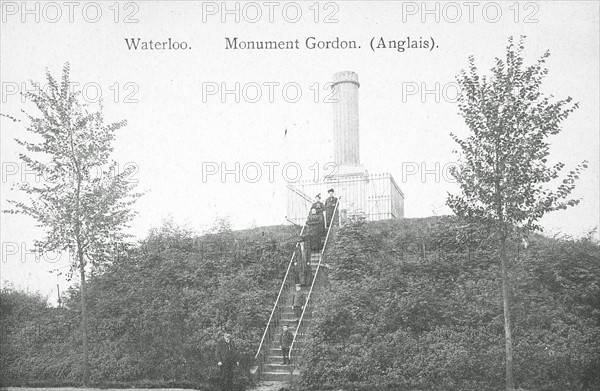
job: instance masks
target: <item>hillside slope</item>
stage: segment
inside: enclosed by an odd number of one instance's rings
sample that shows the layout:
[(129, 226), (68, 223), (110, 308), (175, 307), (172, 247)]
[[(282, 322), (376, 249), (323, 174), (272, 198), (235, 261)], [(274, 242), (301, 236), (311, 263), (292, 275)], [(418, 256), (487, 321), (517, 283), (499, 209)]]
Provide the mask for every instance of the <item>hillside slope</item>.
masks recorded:
[[(301, 382), (309, 386), (332, 386), (373, 391), (379, 389), (402, 390), (494, 390), (503, 388), (503, 328), (498, 259), (484, 228), (463, 226), (453, 217), (436, 217), (351, 224), (339, 229), (326, 254), (329, 282), (315, 311)], [(232, 328), (242, 354), (240, 379), (251, 365), (299, 232), (295, 226), (274, 226), (195, 237), (177, 227), (166, 226), (152, 232), (139, 246), (118, 255), (111, 264), (90, 276), (89, 290), (92, 381), (102, 386), (183, 386), (203, 389), (215, 375), (214, 344), (224, 326)], [(519, 386), (529, 390), (591, 390), (600, 388), (600, 248), (590, 240), (552, 239), (537, 235), (531, 239), (528, 249), (510, 243), (516, 379)], [(63, 309), (49, 308), (42, 298), (4, 289), (0, 297), (2, 338), (0, 369), (1, 385), (77, 385), (81, 378), (81, 344), (79, 326), (79, 290), (71, 289)]]
[[(328, 285), (317, 308), (312, 340), (304, 358), (303, 383), (309, 385), (350, 385), (368, 390), (380, 389), (471, 389), (484, 390), (504, 389), (504, 339), (500, 273), (493, 242), (482, 227), (466, 227), (453, 217), (434, 217), (422, 219), (393, 220), (349, 225), (341, 229), (325, 258), (331, 266)], [(524, 389), (589, 390), (600, 387), (600, 252), (598, 244), (586, 239), (577, 241), (552, 239), (537, 235), (532, 238), (527, 249), (514, 243), (510, 243), (516, 381)]]
[[(224, 328), (231, 328), (241, 353), (241, 373), (250, 367), (299, 233), (296, 226), (274, 226), (194, 237), (187, 231), (167, 225), (152, 232), (138, 247), (119, 254), (113, 262), (90, 276), (88, 301), (90, 317), (91, 379), (96, 385), (109, 386), (136, 384), (140, 386), (195, 386), (215, 378), (214, 346)], [(79, 289), (75, 287), (69, 291), (64, 308), (51, 308), (39, 297), (24, 297), (23, 293), (5, 290), (0, 299), (3, 335), (0, 377), (2, 385), (77, 385), (81, 378), (81, 351)]]

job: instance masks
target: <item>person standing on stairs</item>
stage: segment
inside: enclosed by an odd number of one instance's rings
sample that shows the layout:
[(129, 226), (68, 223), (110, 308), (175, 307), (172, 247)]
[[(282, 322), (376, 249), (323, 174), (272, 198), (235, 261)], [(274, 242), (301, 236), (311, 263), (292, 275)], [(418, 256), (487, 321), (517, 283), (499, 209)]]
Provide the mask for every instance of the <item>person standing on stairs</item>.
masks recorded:
[(296, 252), (294, 260), (294, 264), (296, 273), (295, 284), (299, 284), (303, 286), (307, 285), (306, 280), (306, 271), (307, 265), (310, 265), (309, 261), (310, 259), (310, 248), (308, 239), (308, 235), (303, 234), (299, 238), (298, 252)]
[(293, 295), (292, 302), (292, 306), (296, 320), (297, 321), (299, 321), (302, 314), (302, 311), (305, 305), (306, 301), (305, 295), (304, 294), (301, 290), (301, 288), (300, 284), (296, 284), (296, 290)]
[(311, 251), (318, 251), (321, 249), (322, 245), (321, 241), (323, 236), (324, 225), (323, 214), (319, 214), (315, 208), (312, 208), (306, 224), (307, 224), (310, 247)]
[(221, 391), (233, 391), (233, 386), (234, 370), (235, 366), (239, 364), (236, 346), (235, 343), (231, 337), (231, 333), (227, 330), (223, 333), (223, 337), (217, 342), (216, 351), (216, 358), (220, 371), (220, 383)]
[(320, 220), (321, 226), (321, 236), (324, 236), (325, 226), (325, 216), (324, 214), (325, 210), (325, 206), (321, 201), (321, 197), (320, 193), (315, 196), (315, 201), (311, 207), (315, 209)]
[(290, 356), (289, 358), (290, 349), (293, 339), (293, 335), (288, 329), (288, 325), (284, 323), (282, 333), (280, 337), (280, 346), (282, 351), (283, 359), (283, 365), (290, 365)]
[(339, 213), (335, 212), (336, 216), (334, 216), (334, 211), (335, 211), (338, 200), (334, 195), (334, 189), (332, 188), (328, 190), (329, 197), (326, 199), (325, 204), (326, 229), (327, 227), (328, 229), (332, 221), (334, 226), (338, 226), (338, 214)]
[(321, 201), (321, 197), (320, 193), (315, 196), (315, 202), (312, 204), (311, 209), (315, 209), (316, 210), (318, 214), (322, 214), (324, 210), (325, 206), (324, 205)]
[(304, 286), (310, 287), (311, 286), (313, 277), (311, 265), (310, 258), (307, 258), (305, 265), (304, 271), (303, 271)]

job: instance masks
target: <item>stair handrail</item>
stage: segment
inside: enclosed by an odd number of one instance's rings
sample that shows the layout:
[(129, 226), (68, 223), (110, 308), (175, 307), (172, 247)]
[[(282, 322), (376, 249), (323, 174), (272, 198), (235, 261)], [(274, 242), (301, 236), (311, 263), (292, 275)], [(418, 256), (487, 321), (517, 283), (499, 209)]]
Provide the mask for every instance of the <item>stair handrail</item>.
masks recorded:
[(312, 201), (312, 199), (307, 195), (303, 192), (301, 190), (297, 189), (288, 183), (287, 186), (288, 189), (292, 191), (298, 195), (302, 198), (304, 198), (305, 202), (308, 201), (310, 204)]
[[(299, 242), (297, 241), (287, 269), (275, 303), (273, 307), (259, 346), (258, 350), (254, 358), (255, 360), (259, 357), (262, 348), (264, 344), (265, 338), (267, 334), (273, 318), (275, 312), (279, 303), (280, 298), (282, 297), (282, 293), (286, 284), (291, 267), (299, 245)], [(306, 221), (299, 235), (302, 236), (306, 227)], [(261, 367), (263, 363), (259, 363), (259, 367)]]
[(290, 357), (292, 364), (290, 372), (293, 373), (295, 365), (295, 360), (291, 360), (291, 356), (294, 352), (293, 348), (305, 314), (310, 302), (310, 300), (318, 275), (321, 265), (324, 253), (329, 240), (330, 234), (332, 229), (334, 225), (334, 221), (338, 207), (341, 197), (339, 197), (335, 207), (331, 221), (328, 228), (323, 247), (319, 256), (319, 260), (311, 285), (304, 307), (302, 313), (295, 331), (289, 351)]

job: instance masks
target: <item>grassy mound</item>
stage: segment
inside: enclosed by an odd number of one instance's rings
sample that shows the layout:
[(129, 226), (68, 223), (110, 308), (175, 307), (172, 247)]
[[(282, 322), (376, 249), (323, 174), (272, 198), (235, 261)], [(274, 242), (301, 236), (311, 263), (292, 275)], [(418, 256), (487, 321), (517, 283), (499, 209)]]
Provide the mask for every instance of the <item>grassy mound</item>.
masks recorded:
[[(304, 358), (303, 384), (311, 386), (346, 386), (353, 389), (499, 390), (504, 388), (504, 331), (499, 263), (493, 239), (483, 227), (464, 226), (454, 217), (395, 220), (368, 223), (360, 222), (342, 228), (327, 255), (327, 262), (332, 265), (329, 275), (329, 285), (321, 297), (315, 316), (312, 339)], [(539, 235), (532, 238), (527, 249), (513, 242), (510, 246), (515, 373), (517, 384), (526, 389), (579, 390), (598, 389), (600, 382), (600, 254), (599, 245), (591, 240), (550, 239)]]
[[(218, 372), (213, 352), (216, 341), (225, 326), (232, 329), (242, 355), (238, 377), (242, 380), (251, 364), (291, 255), (299, 231), (297, 227), (277, 226), (232, 232), (227, 230), (216, 234), (195, 237), (183, 230), (168, 225), (152, 232), (138, 247), (117, 253), (111, 263), (96, 271), (89, 278), (89, 324), (91, 381), (95, 386), (112, 387), (125, 385), (141, 387), (194, 387), (206, 389), (202, 384), (210, 384)], [(70, 289), (64, 308), (50, 308), (42, 298), (8, 290), (2, 291), (1, 300), (3, 337), (0, 376), (3, 386), (13, 385), (60, 386), (77, 385), (82, 378), (79, 289)]]

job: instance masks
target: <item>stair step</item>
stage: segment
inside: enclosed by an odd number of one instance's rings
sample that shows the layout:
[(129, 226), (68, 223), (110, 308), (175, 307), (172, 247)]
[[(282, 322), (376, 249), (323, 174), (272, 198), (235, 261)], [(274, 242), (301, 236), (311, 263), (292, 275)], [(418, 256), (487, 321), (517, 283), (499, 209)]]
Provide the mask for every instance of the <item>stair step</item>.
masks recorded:
[(272, 363), (266, 364), (266, 367), (267, 371), (272, 372), (289, 372), (291, 368), (291, 365), (283, 365), (281, 361), (282, 359), (280, 356), (280, 362), (276, 363)]
[[(281, 373), (277, 372), (263, 372), (261, 378), (261, 380), (270, 381), (280, 381), (282, 382), (287, 381), (290, 379), (290, 375), (289, 370), (286, 374), (286, 372)], [(294, 372), (293, 376), (297, 376), (301, 373), (296, 369)]]
[[(294, 335), (296, 330), (297, 325), (297, 321), (295, 324), (291, 325), (289, 325), (288, 330), (289, 331)], [(281, 335), (280, 331), (276, 333), (278, 334), (274, 334), (273, 338), (275, 338), (278, 342)], [(302, 335), (297, 335), (296, 338), (302, 338)], [(306, 324), (309, 325), (309, 323), (307, 320)], [(303, 323), (304, 325), (304, 321), (303, 319)]]
[[(273, 342), (277, 342), (275, 343), (279, 344), (279, 341), (280, 335), (276, 335), (274, 338)], [(304, 338), (304, 336), (300, 335), (296, 337), (296, 341), (301, 340), (305, 339)]]
[[(282, 360), (282, 353), (280, 348), (269, 347), (267, 351), (267, 355), (265, 357), (271, 362), (280, 363)], [(300, 347), (297, 347), (295, 343), (294, 348), (294, 355), (299, 355), (303, 354), (304, 349)]]
[[(278, 354), (281, 352), (280, 345), (278, 341), (273, 341), (269, 346), (270, 352), (269, 350), (269, 354)], [(294, 343), (294, 347), (298, 347), (302, 348), (305, 343), (305, 339), (297, 339)], [(277, 352), (279, 353), (275, 353), (275, 351)]]
[[(306, 337), (302, 335), (298, 335), (295, 340), (296, 342), (301, 341), (303, 341), (305, 338)], [(279, 336), (276, 336), (272, 342), (276, 343), (278, 347), (279, 345)]]
[[(263, 373), (264, 374), (268, 373), (274, 376), (287, 377), (289, 377), (293, 368), (295, 368), (290, 365), (274, 364), (266, 364), (265, 369)], [(298, 369), (294, 369), (294, 375), (298, 375), (299, 371), (296, 370)]]
[[(276, 348), (271, 346), (266, 349), (265, 352), (266, 353), (264, 357), (266, 358), (270, 358), (275, 359), (276, 362), (280, 362), (282, 359), (282, 355), (281, 348), (277, 347)], [(301, 346), (297, 346), (297, 342), (294, 345), (294, 351), (293, 355), (295, 356), (303, 354), (304, 350), (305, 349)]]
[[(293, 333), (296, 331), (296, 327), (298, 326), (298, 322), (295, 318), (287, 320), (285, 318), (280, 320), (283, 324), (287, 324), (288, 326), (288, 330)], [(306, 318), (305, 317), (302, 321), (303, 326), (304, 325), (309, 325), (311, 321), (310, 319)], [(276, 337), (279, 338), (279, 336)]]
[(283, 356), (280, 354), (276, 356), (269, 356), (267, 357), (265, 365), (282, 365)]
[(266, 365), (275, 364), (281, 364), (283, 359), (281, 354), (277, 355), (271, 355), (267, 356), (266, 361)]
[[(300, 341), (304, 341), (305, 337), (303, 335), (299, 335), (298, 337), (297, 335), (295, 340), (296, 342)], [(275, 336), (273, 341), (270, 341), (277, 344), (278, 347), (279, 345), (279, 340), (280, 336), (278, 335), (276, 336)]]
[[(277, 346), (271, 345), (267, 350), (267, 357), (277, 357), (280, 361), (282, 356), (281, 349), (281, 348)], [(298, 348), (302, 349), (304, 344), (305, 343), (301, 343), (295, 342), (294, 345), (294, 349), (295, 351), (297, 347)]]

